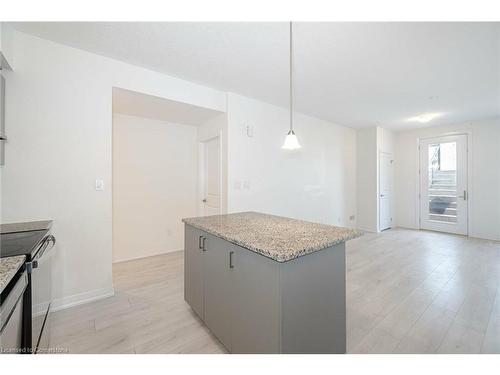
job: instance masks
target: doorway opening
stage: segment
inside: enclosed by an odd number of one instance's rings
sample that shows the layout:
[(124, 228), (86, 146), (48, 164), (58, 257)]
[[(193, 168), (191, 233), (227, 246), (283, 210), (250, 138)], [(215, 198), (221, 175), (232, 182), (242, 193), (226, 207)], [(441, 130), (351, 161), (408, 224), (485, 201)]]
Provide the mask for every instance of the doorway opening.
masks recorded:
[(462, 134), (422, 139), (419, 146), (420, 160), (419, 174), (420, 180), (420, 229), (431, 230), (464, 235), (468, 235), (468, 168), (467, 135)]
[[(227, 174), (227, 159), (224, 152), (226, 146), (227, 124), (225, 113), (189, 104), (118, 88), (113, 88), (113, 184), (112, 188), (113, 204), (112, 212), (113, 228), (113, 263), (120, 262), (182, 250), (184, 246), (184, 231), (182, 218), (212, 213), (225, 213), (227, 195), (224, 188)], [(202, 198), (201, 191), (205, 193)]]

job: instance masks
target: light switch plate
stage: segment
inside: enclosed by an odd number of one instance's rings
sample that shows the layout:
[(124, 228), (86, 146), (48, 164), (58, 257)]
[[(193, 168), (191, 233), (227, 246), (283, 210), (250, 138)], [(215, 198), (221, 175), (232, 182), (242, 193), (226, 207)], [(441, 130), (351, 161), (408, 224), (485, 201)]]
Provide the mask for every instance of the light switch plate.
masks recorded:
[(253, 125), (249, 124), (246, 124), (246, 133), (247, 137), (253, 137), (254, 135), (254, 129)]
[(95, 190), (98, 191), (104, 191), (104, 181), (99, 179), (98, 179), (96, 180), (95, 181)]

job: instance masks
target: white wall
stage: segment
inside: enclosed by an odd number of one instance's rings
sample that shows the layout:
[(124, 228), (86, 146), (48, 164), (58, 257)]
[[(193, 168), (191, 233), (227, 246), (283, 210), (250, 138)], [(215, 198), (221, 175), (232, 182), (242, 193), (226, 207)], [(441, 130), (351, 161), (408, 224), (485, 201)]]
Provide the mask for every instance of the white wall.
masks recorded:
[(196, 216), (198, 162), (197, 157), (197, 127), (170, 123), (120, 114), (114, 114), (113, 119), (113, 261), (117, 262), (175, 251), (183, 249), (184, 234), (181, 218)]
[(453, 133), (469, 133), (469, 235), (475, 237), (500, 240), (500, 163), (500, 118), (479, 121), (442, 127), (433, 127), (407, 132), (396, 133), (396, 205), (397, 209), (396, 214), (397, 225), (401, 227), (414, 228), (419, 228), (418, 219), (419, 212), (418, 203), (418, 137), (438, 136)]
[[(2, 196), (3, 176), (3, 166), (0, 166), (0, 217), (2, 217), (2, 206), (3, 208), (2, 200)], [(0, 52), (4, 53), (5, 56), (5, 52), (3, 48), (3, 40), (4, 36), (3, 29), (4, 27), (2, 22), (0, 22)], [(4, 76), (3, 70), (1, 73), (0, 71), (0, 75)], [(5, 146), (5, 141), (4, 144)]]
[[(348, 218), (356, 213), (356, 135), (354, 130), (300, 114), (295, 115), (295, 131), (303, 148), (296, 152), (281, 149), (284, 140), (289, 128), (289, 110), (230, 93), (228, 99), (229, 143), (229, 212), (252, 210), (330, 224), (355, 225)], [(247, 137), (245, 128), (247, 124), (254, 127), (254, 137)]]
[(362, 230), (374, 232), (378, 230), (378, 182), (377, 130), (376, 126), (371, 128), (365, 128), (357, 130), (356, 162), (357, 166), (357, 227)]
[(387, 153), (394, 154), (395, 150), (395, 133), (394, 133), (390, 130), (386, 129), (382, 127), (377, 127), (377, 143), (378, 151), (381, 152), (385, 152)]
[[(359, 229), (372, 232), (378, 232), (380, 227), (379, 207), (380, 153), (382, 152), (391, 154), (394, 159), (395, 149), (394, 133), (387, 129), (380, 127), (373, 127), (369, 128), (362, 128), (357, 130), (357, 154), (356, 158), (357, 162), (357, 225)], [(394, 223), (395, 209), (395, 203), (393, 198), (391, 209)]]
[[(10, 61), (15, 70), (6, 74), (8, 88), (6, 120), (9, 139), (6, 149), (7, 164), (3, 168), (2, 205), (2, 223), (50, 218), (54, 220), (53, 231), (58, 241), (58, 251), (55, 259), (54, 306), (57, 308), (112, 294), (112, 196), (111, 191), (112, 169), (112, 87), (118, 87), (226, 112), (226, 94), (219, 91), (79, 50), (60, 45), (15, 31), (4, 25), (2, 47), (7, 50)], [(105, 191), (99, 192), (94, 189), (95, 179), (104, 179)]]

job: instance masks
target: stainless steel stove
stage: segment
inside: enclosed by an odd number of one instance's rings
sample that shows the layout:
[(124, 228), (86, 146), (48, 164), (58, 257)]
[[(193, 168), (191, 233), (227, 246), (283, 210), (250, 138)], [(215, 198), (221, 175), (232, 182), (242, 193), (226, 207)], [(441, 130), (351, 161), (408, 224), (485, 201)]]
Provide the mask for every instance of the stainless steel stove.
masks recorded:
[(28, 277), (28, 284), (23, 297), (23, 338), (22, 343), (23, 353), (40, 353), (45, 351), (49, 348), (50, 338), (50, 309), (52, 301), (52, 256), (54, 251), (55, 239), (49, 229), (4, 233), (0, 234), (0, 258), (21, 255), (26, 255), (25, 269)]

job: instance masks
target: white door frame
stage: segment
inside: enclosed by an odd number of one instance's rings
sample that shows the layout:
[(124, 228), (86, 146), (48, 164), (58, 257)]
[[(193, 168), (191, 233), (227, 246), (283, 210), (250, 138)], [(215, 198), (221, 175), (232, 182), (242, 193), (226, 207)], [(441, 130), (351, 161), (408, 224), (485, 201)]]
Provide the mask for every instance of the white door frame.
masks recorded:
[(473, 171), (472, 165), (473, 155), (473, 133), (471, 129), (466, 131), (437, 133), (439, 134), (425, 136), (417, 138), (416, 146), (416, 190), (415, 203), (416, 211), (415, 222), (417, 223), (416, 227), (420, 230), (422, 230), (420, 219), (421, 217), (421, 206), (420, 202), (421, 192), (420, 171), (421, 167), (420, 162), (420, 148), (422, 141), (437, 138), (460, 135), (467, 135), (467, 205), (468, 209), (467, 218), (467, 232), (466, 236), (469, 236), (473, 231), (471, 216), (472, 216), (474, 202)]
[(205, 143), (215, 139), (219, 139), (219, 208), (221, 215), (223, 212), (223, 174), (222, 131), (219, 131), (217, 135), (198, 141), (198, 206), (198, 215), (203, 215), (205, 207), (204, 206), (203, 199), (205, 199)]
[(392, 170), (390, 178), (391, 178), (392, 187), (391, 196), (391, 204), (390, 208), (391, 216), (391, 226), (388, 228), (381, 229), (381, 211), (380, 207), (381, 195), (380, 197), (381, 191), (380, 187), (381, 185), (381, 166), (380, 168), (381, 160), (381, 155), (389, 156), (391, 160), (391, 166), (394, 161), (393, 153), (384, 151), (379, 151), (378, 164), (378, 182), (377, 193), (378, 220), (378, 224), (377, 229), (379, 233), (380, 231), (393, 228), (394, 223), (393, 219), (394, 209), (394, 170)]

